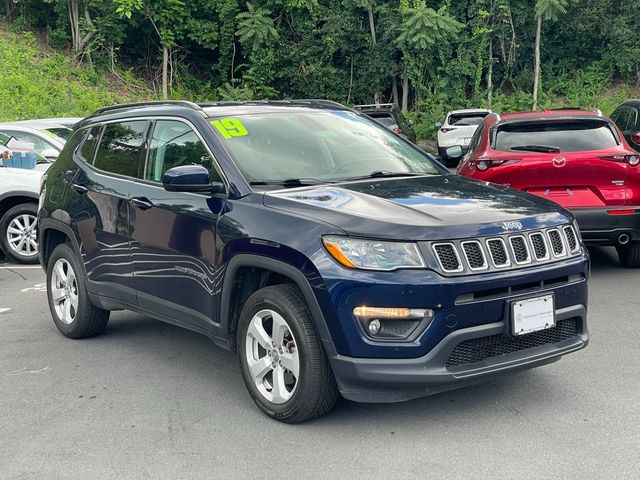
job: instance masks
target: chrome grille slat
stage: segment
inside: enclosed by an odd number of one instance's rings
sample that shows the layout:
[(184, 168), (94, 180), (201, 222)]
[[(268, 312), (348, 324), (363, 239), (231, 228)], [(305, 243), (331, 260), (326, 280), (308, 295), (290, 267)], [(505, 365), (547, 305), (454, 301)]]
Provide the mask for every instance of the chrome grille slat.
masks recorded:
[(582, 251), (582, 246), (580, 238), (572, 225), (567, 224), (556, 227), (537, 229), (519, 232), (511, 232), (489, 237), (430, 242), (430, 249), (439, 270), (447, 276), (454, 275), (476, 274), (485, 271), (502, 271), (520, 268), (557, 261), (579, 255)]

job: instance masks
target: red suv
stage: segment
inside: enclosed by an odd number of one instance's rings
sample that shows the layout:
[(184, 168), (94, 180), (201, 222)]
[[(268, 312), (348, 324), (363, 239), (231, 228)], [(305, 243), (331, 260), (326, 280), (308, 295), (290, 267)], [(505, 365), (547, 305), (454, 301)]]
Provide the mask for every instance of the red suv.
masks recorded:
[[(598, 111), (564, 109), (488, 116), (476, 132), (458, 169), (460, 175), (509, 186), (556, 202), (575, 213), (583, 238), (587, 244), (616, 246), (622, 266), (640, 268), (640, 156), (629, 145), (616, 125)], [(450, 147), (448, 154), (462, 156), (460, 147)]]

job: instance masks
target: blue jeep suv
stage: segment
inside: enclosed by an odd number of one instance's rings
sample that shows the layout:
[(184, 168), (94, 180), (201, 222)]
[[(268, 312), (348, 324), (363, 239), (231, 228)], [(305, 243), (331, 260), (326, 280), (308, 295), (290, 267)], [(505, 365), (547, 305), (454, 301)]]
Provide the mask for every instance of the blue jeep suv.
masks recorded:
[(197, 105), (189, 102), (154, 102), (103, 108), (80, 123), (43, 182), (39, 213), (40, 260), (46, 272), (49, 308), (57, 328), (70, 339), (101, 334), (112, 310), (130, 309), (204, 334), (222, 347), (238, 352), (245, 385), (258, 407), (272, 418), (291, 423), (305, 421), (329, 411), (340, 396), (359, 402), (398, 402), (478, 382), (500, 373), (545, 365), (587, 345), (586, 307), (589, 260), (572, 215), (554, 203), (500, 186), (453, 176), (420, 149), (357, 112), (330, 101), (302, 100), (273, 102), (223, 102)]

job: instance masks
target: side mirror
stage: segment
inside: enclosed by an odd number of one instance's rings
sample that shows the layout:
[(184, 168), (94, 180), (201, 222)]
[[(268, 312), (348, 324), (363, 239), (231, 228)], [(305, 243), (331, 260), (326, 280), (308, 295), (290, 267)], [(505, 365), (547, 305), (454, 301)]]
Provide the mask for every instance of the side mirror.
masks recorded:
[(408, 126), (412, 126), (415, 125), (415, 121), (412, 119), (410, 119), (406, 122)]
[(445, 151), (448, 157), (455, 160), (455, 159), (459, 159), (463, 157), (463, 150), (461, 146), (458, 145), (447, 148)]
[(225, 193), (225, 185), (219, 182), (212, 183), (209, 172), (206, 168), (200, 165), (186, 165), (172, 168), (166, 171), (162, 178), (163, 187), (168, 191), (173, 192), (200, 192), (221, 193)]
[(443, 122), (438, 122), (434, 124), (434, 127), (437, 129), (441, 128), (443, 124), (441, 123)]
[(42, 157), (43, 157), (47, 160), (51, 161), (55, 161), (58, 157), (59, 155), (59, 151), (53, 148), (47, 148), (49, 149), (45, 149), (40, 153)]

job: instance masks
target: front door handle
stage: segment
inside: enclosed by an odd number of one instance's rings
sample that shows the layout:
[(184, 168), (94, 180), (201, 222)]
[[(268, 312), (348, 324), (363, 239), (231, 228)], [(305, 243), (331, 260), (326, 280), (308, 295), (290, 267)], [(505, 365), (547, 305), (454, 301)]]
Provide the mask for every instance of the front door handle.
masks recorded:
[(75, 183), (71, 186), (74, 191), (79, 194), (85, 194), (87, 191), (88, 193), (88, 188), (84, 185)]
[(130, 199), (130, 204), (142, 210), (146, 210), (153, 207), (154, 205), (150, 200), (144, 197), (135, 197)]

